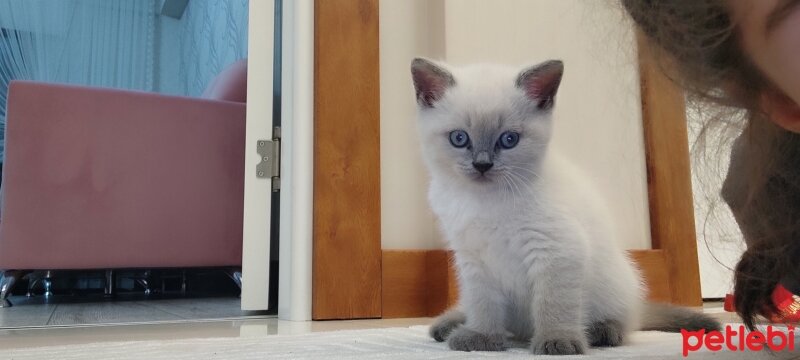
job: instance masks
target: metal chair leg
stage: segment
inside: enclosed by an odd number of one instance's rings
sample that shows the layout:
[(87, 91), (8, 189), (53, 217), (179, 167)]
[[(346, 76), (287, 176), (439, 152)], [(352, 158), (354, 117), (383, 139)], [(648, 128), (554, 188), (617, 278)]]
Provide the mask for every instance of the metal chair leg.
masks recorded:
[(143, 274), (141, 278), (136, 279), (137, 283), (144, 288), (144, 294), (149, 296), (152, 292), (150, 286), (149, 278), (150, 276), (150, 271), (146, 270)]
[(37, 279), (33, 279), (35, 280), (30, 280), (28, 288), (26, 293), (26, 297), (33, 297), (33, 292), (32, 292), (34, 287), (38, 282), (39, 280)]
[(184, 296), (186, 295), (186, 270), (182, 270), (181, 277), (181, 295)]
[(34, 296), (34, 292), (33, 292), (35, 287), (41, 280), (42, 279), (38, 277), (38, 274), (39, 273), (35, 272), (27, 276), (29, 277), (28, 286), (26, 296), (29, 298)]
[(6, 271), (2, 273), (2, 278), (0, 278), (0, 308), (12, 307), (12, 305), (8, 298), (14, 285), (20, 276), (20, 271)]
[(240, 295), (239, 295), (241, 298), (242, 280), (242, 274), (240, 269), (236, 268), (234, 269), (230, 269), (225, 271), (226, 275), (233, 280), (235, 284), (236, 284), (240, 291)]
[(226, 270), (226, 275), (231, 278), (241, 291), (242, 285), (242, 275), (241, 271), (231, 270), (227, 271)]
[(106, 297), (110, 297), (114, 295), (114, 287), (115, 283), (114, 274), (113, 270), (106, 270), (105, 278), (105, 285), (104, 294)]
[(52, 287), (52, 272), (47, 270), (42, 281), (44, 289), (44, 295), (45, 299), (49, 299), (53, 296)]

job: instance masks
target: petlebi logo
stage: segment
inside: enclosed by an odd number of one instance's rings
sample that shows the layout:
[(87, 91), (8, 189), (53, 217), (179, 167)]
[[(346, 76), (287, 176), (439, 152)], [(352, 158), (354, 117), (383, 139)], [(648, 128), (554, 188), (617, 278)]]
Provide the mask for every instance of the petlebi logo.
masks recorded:
[(714, 330), (707, 332), (703, 329), (696, 331), (681, 330), (683, 346), (683, 356), (687, 357), (690, 353), (700, 350), (704, 347), (712, 352), (721, 351), (724, 347), (731, 351), (763, 351), (767, 349), (777, 352), (784, 351), (795, 351), (795, 330), (793, 326), (775, 328), (771, 326), (766, 326), (766, 332), (756, 330), (748, 332), (742, 324), (735, 329), (732, 325), (727, 325), (723, 332)]

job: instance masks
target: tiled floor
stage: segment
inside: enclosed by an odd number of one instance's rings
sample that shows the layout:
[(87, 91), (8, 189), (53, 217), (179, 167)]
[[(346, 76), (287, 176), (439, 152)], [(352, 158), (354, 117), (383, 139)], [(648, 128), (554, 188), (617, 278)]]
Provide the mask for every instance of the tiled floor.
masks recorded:
[(85, 325), (178, 321), (189, 320), (224, 319), (239, 318), (256, 315), (264, 315), (264, 313), (244, 312), (240, 310), (240, 300), (235, 297), (163, 299), (159, 300), (134, 300), (81, 302), (57, 301), (45, 304), (38, 298), (30, 300), (23, 296), (11, 298), (14, 307), (0, 309), (0, 329), (27, 327)]
[[(0, 329), (0, 349), (40, 346), (146, 340), (225, 337), (261, 337), (279, 334), (293, 334), (326, 331), (398, 327), (431, 324), (432, 318), (358, 320), (344, 321), (294, 322), (278, 320), (275, 316), (247, 314), (251, 316), (222, 320), (185, 320), (184, 318), (194, 316), (221, 317), (222, 312), (214, 312), (213, 306), (205, 307), (201, 301), (171, 300), (156, 300), (145, 302), (133, 302), (115, 309), (116, 302), (110, 302), (99, 306), (99, 310), (87, 305), (61, 308), (68, 314), (67, 310), (79, 310), (70, 315), (55, 315), (63, 305), (57, 305), (51, 312), (56, 319), (61, 318), (81, 319), (86, 323), (91, 322), (95, 325), (31, 327), (12, 329)], [(737, 322), (735, 315), (723, 311), (720, 303), (704, 305), (704, 312), (711, 314), (724, 322)], [(238, 299), (219, 299), (216, 305), (226, 309), (231, 317), (241, 316), (238, 306)], [(40, 312), (20, 306), (15, 308), (21, 318), (28, 314), (35, 318), (45, 317)], [(135, 317), (130, 314), (139, 314), (136, 324), (112, 324), (98, 325), (102, 322), (112, 323)], [(120, 310), (122, 315), (111, 316), (110, 312)], [(4, 323), (11, 324), (8, 312)], [(137, 309), (143, 307), (150, 310)]]
[(123, 325), (35, 328), (0, 330), (0, 349), (61, 345), (126, 341), (139, 341), (168, 339), (235, 337), (261, 337), (279, 334), (294, 334), (325, 331), (401, 327), (430, 324), (431, 318), (359, 320), (347, 321), (292, 322), (279, 320), (273, 316), (259, 318), (255, 317), (239, 320), (187, 321), (171, 323)]

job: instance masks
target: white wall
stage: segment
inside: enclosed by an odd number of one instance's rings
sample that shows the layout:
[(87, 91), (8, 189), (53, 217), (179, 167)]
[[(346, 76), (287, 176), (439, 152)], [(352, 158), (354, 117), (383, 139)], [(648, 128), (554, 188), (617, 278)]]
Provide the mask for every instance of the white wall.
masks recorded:
[(426, 249), (443, 247), (433, 216), (427, 204), (427, 174), (421, 159), (416, 129), (414, 92), (410, 76), (410, 63), (415, 56), (441, 58), (444, 54), (444, 33), (443, 10), (444, 2), (440, 0), (382, 0), (379, 7), (380, 33), (381, 179), (382, 245), (384, 249)]
[(554, 147), (572, 158), (584, 168), (611, 202), (613, 215), (621, 227), (621, 241), (626, 248), (650, 248), (650, 236), (638, 71), (632, 27), (614, 1), (559, 0), (555, 1), (506, 0), (502, 1), (467, 0), (411, 1), (385, 0), (381, 2), (381, 108), (383, 248), (429, 248), (442, 246), (425, 200), (426, 175), (420, 160), (414, 120), (414, 98), (407, 65), (414, 56), (423, 55), (456, 64), (479, 62), (496, 62), (528, 66), (547, 59), (562, 59), (565, 63), (565, 74), (557, 104)]

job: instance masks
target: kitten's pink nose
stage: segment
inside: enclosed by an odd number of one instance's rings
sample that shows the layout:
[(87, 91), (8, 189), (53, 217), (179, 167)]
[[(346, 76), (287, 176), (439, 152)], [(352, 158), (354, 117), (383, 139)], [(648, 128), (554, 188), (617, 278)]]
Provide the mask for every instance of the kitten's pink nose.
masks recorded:
[(493, 163), (491, 162), (473, 162), (473, 167), (477, 170), (482, 174), (483, 174), (489, 170), (493, 167)]

